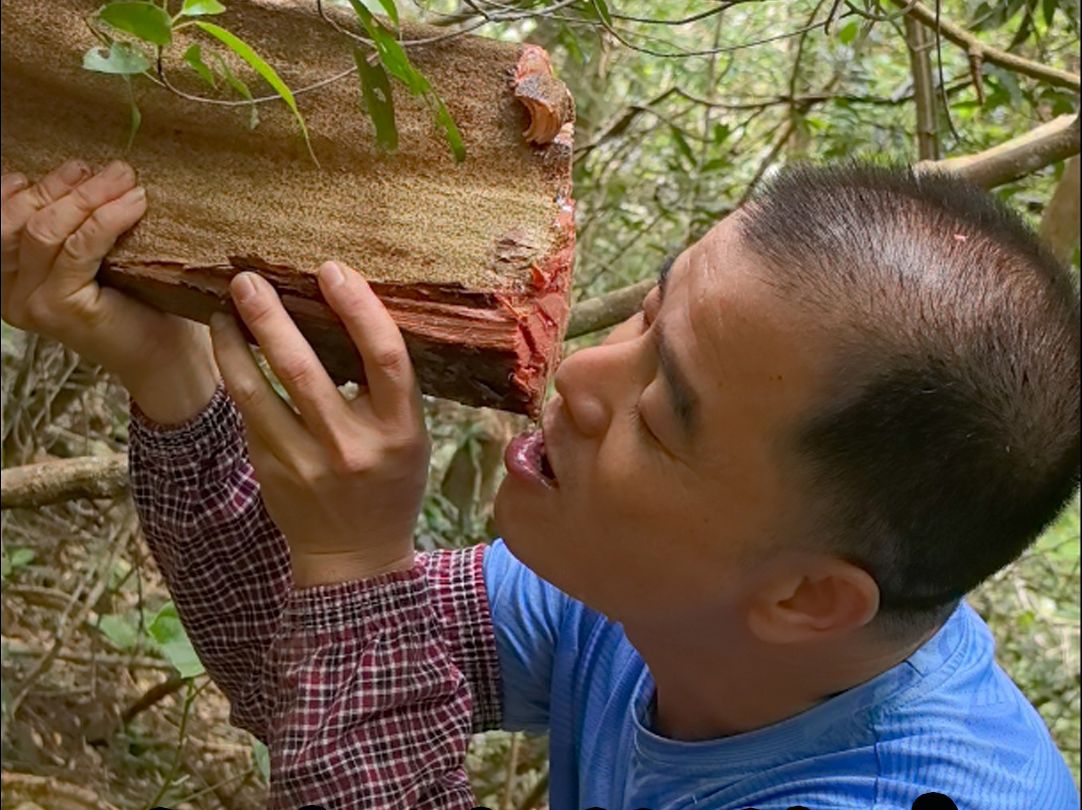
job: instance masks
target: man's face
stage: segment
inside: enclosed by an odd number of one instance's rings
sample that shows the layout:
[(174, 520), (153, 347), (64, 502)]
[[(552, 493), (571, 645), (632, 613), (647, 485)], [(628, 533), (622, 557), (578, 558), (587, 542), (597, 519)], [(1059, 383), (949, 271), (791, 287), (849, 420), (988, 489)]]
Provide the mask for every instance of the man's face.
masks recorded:
[[(562, 363), (555, 380), (557, 394), (548, 402), (542, 420), (545, 461), (538, 458), (539, 443), (517, 440), (509, 451), (509, 471), (495, 502), (497, 527), (515, 556), (561, 589), (619, 621), (652, 614), (691, 615), (737, 605), (754, 583), (753, 573), (765, 556), (754, 553), (800, 529), (802, 497), (787, 436), (812, 403), (823, 369), (821, 342), (764, 282), (757, 258), (742, 248), (732, 216), (680, 256), (637, 314), (615, 329), (603, 344), (576, 352)], [(551, 469), (555, 483), (542, 473)]]

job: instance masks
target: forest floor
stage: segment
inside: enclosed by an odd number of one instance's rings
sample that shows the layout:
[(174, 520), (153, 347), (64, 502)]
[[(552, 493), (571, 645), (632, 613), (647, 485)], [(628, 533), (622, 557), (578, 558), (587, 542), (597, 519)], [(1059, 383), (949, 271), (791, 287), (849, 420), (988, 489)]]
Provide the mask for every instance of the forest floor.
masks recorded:
[[(205, 676), (182, 679), (175, 668), (179, 641), (166, 591), (142, 539), (128, 497), (113, 500), (72, 502), (40, 509), (3, 511), (2, 591), (3, 805), (16, 810), (106, 808), (261, 808), (265, 794), (266, 754), (248, 734), (228, 725), (228, 703)], [(1046, 720), (1079, 779), (1079, 517), (1077, 500), (1031, 551), (984, 586), (970, 600), (993, 628), (999, 644), (999, 659)], [(128, 403), (125, 394), (61, 347), (15, 333), (3, 327), (3, 462), (5, 467), (46, 459), (109, 453), (125, 448)], [(500, 419), (439, 403), (429, 411), (435, 437), (432, 496), (425, 505), (418, 540), (425, 547), (461, 545), (486, 538), (486, 513), (458, 516), (454, 504), (464, 502), (461, 491), (487, 498), (492, 490), (491, 446)], [(479, 803), (502, 810), (544, 806), (545, 740), (495, 732), (475, 738), (468, 760)], [(452, 467), (462, 481), (449, 486)]]

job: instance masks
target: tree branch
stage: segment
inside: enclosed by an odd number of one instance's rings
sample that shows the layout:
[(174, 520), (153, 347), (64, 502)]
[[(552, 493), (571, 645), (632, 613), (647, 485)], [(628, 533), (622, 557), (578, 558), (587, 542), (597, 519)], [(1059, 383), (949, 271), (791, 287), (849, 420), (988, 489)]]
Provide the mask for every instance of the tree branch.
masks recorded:
[[(1078, 118), (1067, 114), (1014, 139), (977, 154), (937, 161), (923, 161), (914, 167), (919, 171), (937, 170), (956, 173), (985, 188), (993, 188), (1075, 155), (1080, 152), (1080, 131)], [(643, 299), (656, 282), (651, 278), (576, 304), (571, 311), (566, 338), (571, 339), (608, 328), (630, 317), (641, 307)]]
[(1039, 233), (1053, 253), (1063, 262), (1069, 262), (1079, 241), (1080, 231), (1080, 158), (1076, 155), (1067, 166), (1041, 219)]
[(640, 308), (647, 293), (656, 283), (656, 279), (648, 279), (577, 304), (571, 311), (565, 339), (571, 339), (607, 328), (626, 319)]
[(985, 188), (992, 188), (1010, 182), (1047, 166), (1078, 154), (1080, 150), (1080, 126), (1078, 116), (1063, 115), (1029, 132), (977, 154), (937, 161), (924, 161), (916, 165), (917, 171), (936, 170), (956, 173)]
[[(943, 19), (941, 15), (938, 20), (938, 29), (944, 38), (965, 49), (971, 60), (992, 63), (1013, 71), (1045, 82), (1057, 86), (1075, 90), (1082, 89), (1082, 78), (1077, 74), (1045, 65), (987, 45), (971, 33), (959, 26)], [(895, 6), (906, 8), (907, 15), (918, 20), (934, 30), (937, 29), (937, 13), (921, 3), (910, 0), (891, 0)]]
[(5, 469), (0, 476), (0, 509), (21, 508), (34, 508), (80, 498), (110, 498), (125, 492), (128, 486), (128, 463), (126, 453), (118, 453), (107, 456), (97, 456), (51, 461)]
[(932, 44), (929, 35), (929, 31), (917, 18), (906, 16), (905, 21), (906, 40), (913, 80), (916, 115), (916, 132), (919, 160), (936, 160), (939, 156), (939, 142), (936, 121), (935, 94), (930, 48)]

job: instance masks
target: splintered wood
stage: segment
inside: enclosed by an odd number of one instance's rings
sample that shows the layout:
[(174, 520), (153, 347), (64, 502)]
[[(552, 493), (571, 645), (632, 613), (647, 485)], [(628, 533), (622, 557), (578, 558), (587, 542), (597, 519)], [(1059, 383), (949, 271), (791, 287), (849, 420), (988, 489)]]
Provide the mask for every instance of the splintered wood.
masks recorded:
[[(309, 157), (292, 116), (279, 100), (258, 105), (259, 126), (249, 128), (250, 106), (190, 100), (141, 76), (132, 82), (143, 121), (130, 152), (123, 154), (130, 111), (125, 81), (81, 69), (83, 53), (96, 42), (84, 21), (98, 6), (97, 0), (4, 0), (2, 27), (2, 169), (38, 177), (73, 155), (100, 165), (121, 155), (136, 167), (150, 200), (149, 213), (106, 259), (101, 278), (165, 310), (206, 322), (214, 311), (229, 309), (228, 282), (240, 270), (258, 271), (278, 289), (295, 320), (337, 381), (364, 380), (359, 358), (340, 322), (323, 302), (313, 275), (320, 262), (333, 258), (365, 273), (401, 328), (426, 394), (535, 415), (556, 363), (567, 319), (574, 232), (570, 174), (573, 104), (540, 48), (465, 36), (409, 48), (410, 58), (440, 94), (462, 131), (468, 157), (457, 165), (425, 102), (395, 87), (399, 150), (389, 155), (377, 148), (372, 123), (360, 107), (357, 78), (350, 75), (297, 94), (320, 166)], [(315, 3), (236, 0), (218, 21), (254, 46), (296, 92), (349, 70), (354, 42), (317, 15)], [(188, 44), (180, 32), (164, 57), (164, 76), (180, 93), (234, 99), (204, 86), (180, 58)], [(237, 59), (227, 60), (258, 94), (273, 92)], [(404, 39), (433, 36), (433, 29), (405, 28)], [(356, 30), (350, 16), (330, 10), (340, 27)], [(204, 41), (205, 54), (219, 49)]]

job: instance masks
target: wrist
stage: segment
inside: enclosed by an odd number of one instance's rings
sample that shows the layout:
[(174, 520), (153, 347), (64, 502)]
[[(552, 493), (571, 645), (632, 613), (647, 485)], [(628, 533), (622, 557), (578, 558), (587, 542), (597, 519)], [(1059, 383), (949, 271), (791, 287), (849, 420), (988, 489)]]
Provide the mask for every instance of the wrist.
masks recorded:
[(290, 551), (294, 588), (301, 589), (370, 579), (386, 574), (408, 570), (414, 565), (415, 551), (411, 547), (403, 553), (381, 553), (377, 550), (365, 549), (343, 552), (307, 552), (294, 550)]
[(176, 342), (166, 350), (167, 357), (163, 358), (149, 354), (138, 368), (118, 372), (118, 377), (138, 407), (148, 419), (162, 425), (175, 425), (189, 421), (205, 409), (213, 397), (220, 379), (206, 335), (192, 334)]

